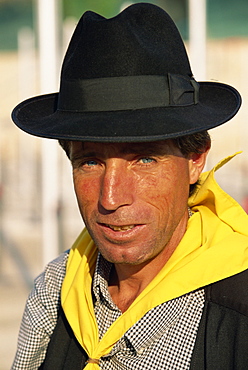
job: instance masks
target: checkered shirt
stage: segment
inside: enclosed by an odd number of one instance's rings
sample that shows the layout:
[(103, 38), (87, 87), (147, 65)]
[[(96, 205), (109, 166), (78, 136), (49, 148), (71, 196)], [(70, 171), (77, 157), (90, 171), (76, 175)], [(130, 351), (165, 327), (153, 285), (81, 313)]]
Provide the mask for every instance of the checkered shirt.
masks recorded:
[[(103, 356), (100, 360), (100, 368), (103, 370), (114, 370), (129, 369), (142, 370), (163, 369), (172, 370), (177, 369), (184, 370), (189, 369), (195, 341), (205, 301), (204, 296), (204, 289), (200, 289), (155, 307), (142, 317), (136, 324), (132, 326), (118, 342), (107, 356)], [(95, 302), (95, 312), (98, 325), (100, 339), (109, 327), (122, 313), (113, 302), (108, 291), (108, 281), (110, 272), (112, 265), (99, 254), (98, 258), (93, 283), (93, 290)]]
[(56, 259), (47, 265), (43, 273), (36, 278), (34, 282), (34, 287), (27, 300), (23, 316), (18, 339), (18, 343), (16, 355), (11, 370), (37, 370), (45, 358), (47, 347), (57, 322), (58, 310), (60, 306), (60, 293), (63, 280), (65, 275), (67, 259), (68, 260), (69, 250), (61, 255)]
[[(142, 369), (166, 369), (170, 370), (177, 369), (184, 370), (189, 369), (191, 357), (204, 304), (204, 290), (201, 289), (160, 305), (152, 309), (127, 331), (123, 337), (119, 340), (108, 355), (101, 358), (100, 365), (101, 370)], [(45, 270), (35, 281), (34, 287), (27, 301), (19, 335), (17, 352), (11, 370), (37, 370), (44, 360), (48, 344), (56, 324), (59, 305), (61, 287), (65, 274), (68, 252), (65, 252), (55, 260), (48, 264)], [(108, 328), (122, 313), (113, 302), (108, 291), (108, 281), (111, 265), (99, 255), (93, 282), (93, 296), (95, 303), (95, 312), (101, 338)]]

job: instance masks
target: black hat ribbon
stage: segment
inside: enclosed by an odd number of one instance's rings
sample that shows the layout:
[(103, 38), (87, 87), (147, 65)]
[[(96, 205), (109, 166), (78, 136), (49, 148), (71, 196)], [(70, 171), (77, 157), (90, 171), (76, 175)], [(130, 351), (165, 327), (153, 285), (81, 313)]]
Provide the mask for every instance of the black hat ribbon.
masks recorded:
[(199, 84), (192, 78), (168, 73), (168, 77), (155, 75), (130, 76), (112, 77), (90, 79), (72, 80), (62, 80), (61, 85), (58, 102), (58, 110), (67, 111), (87, 112), (106, 111), (115, 111), (141, 109), (155, 107), (178, 106), (185, 106), (197, 104), (199, 99)]

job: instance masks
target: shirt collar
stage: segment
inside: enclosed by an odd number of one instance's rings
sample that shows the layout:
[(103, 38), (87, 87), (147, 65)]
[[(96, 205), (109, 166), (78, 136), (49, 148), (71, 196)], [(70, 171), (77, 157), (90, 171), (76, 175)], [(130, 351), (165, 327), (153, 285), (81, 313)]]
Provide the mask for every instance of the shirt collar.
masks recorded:
[(196, 313), (202, 312), (205, 300), (204, 289), (195, 291), (162, 304), (153, 308), (145, 315), (133, 326), (129, 329), (121, 339), (115, 345), (110, 353), (111, 356), (123, 349), (127, 347), (133, 351), (135, 351), (137, 355), (142, 355), (146, 348), (156, 341), (160, 340), (163, 335), (169, 335), (169, 331), (185, 316), (188, 317), (188, 323), (193, 324), (194, 319), (190, 318), (191, 313), (198, 312)]
[(96, 264), (95, 272), (94, 272), (92, 288), (95, 300), (99, 302), (100, 300), (105, 299), (106, 302), (111, 306), (115, 306), (110, 296), (108, 289), (108, 283), (110, 276), (111, 269), (113, 264), (109, 262), (99, 253), (98, 254)]
[[(132, 327), (128, 330), (122, 338), (118, 341), (109, 354), (111, 356), (127, 346), (138, 354), (141, 354), (154, 340), (158, 340), (180, 317), (190, 303), (192, 299), (197, 301), (194, 304), (201, 306), (204, 302), (203, 293), (201, 293), (199, 297), (197, 293), (193, 292), (168, 302), (166, 302), (152, 309)], [(110, 308), (118, 309), (118, 307), (114, 304), (108, 291), (108, 283), (112, 266), (113, 264), (104, 259), (102, 255), (98, 253), (92, 288), (95, 296), (95, 300), (99, 302), (104, 300), (103, 304), (107, 304)], [(142, 330), (142, 335), (140, 336), (136, 334)], [(153, 323), (152, 327), (148, 324), (151, 322)]]

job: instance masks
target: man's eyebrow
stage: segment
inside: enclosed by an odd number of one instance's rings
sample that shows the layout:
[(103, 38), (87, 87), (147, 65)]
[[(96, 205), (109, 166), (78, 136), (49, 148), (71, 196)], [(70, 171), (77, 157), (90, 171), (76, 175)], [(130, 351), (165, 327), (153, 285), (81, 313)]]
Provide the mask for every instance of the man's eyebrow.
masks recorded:
[(81, 151), (77, 151), (77, 152), (72, 154), (71, 156), (71, 160), (73, 161), (80, 160), (80, 159), (85, 158), (96, 157), (97, 155), (98, 154), (94, 151), (80, 150)]
[[(119, 153), (124, 155), (135, 154), (133, 155), (155, 156), (159, 156), (168, 155), (169, 151), (168, 145), (164, 142), (150, 142), (146, 143), (134, 143), (125, 145), (121, 145)], [(104, 156), (104, 152), (93, 149), (87, 148), (82, 147), (76, 151), (72, 153), (71, 157), (71, 161), (75, 161), (87, 158), (95, 158)]]

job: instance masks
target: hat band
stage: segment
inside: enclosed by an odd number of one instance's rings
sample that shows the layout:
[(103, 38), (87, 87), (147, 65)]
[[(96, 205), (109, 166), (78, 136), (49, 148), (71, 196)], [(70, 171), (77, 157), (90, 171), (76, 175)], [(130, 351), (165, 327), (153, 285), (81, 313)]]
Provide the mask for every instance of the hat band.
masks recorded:
[(197, 104), (199, 100), (199, 85), (194, 79), (187, 76), (172, 74), (166, 76), (150, 75), (113, 77), (77, 80), (62, 80), (58, 101), (58, 110), (80, 112), (96, 112), (129, 110), (173, 106), (187, 106)]

